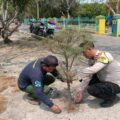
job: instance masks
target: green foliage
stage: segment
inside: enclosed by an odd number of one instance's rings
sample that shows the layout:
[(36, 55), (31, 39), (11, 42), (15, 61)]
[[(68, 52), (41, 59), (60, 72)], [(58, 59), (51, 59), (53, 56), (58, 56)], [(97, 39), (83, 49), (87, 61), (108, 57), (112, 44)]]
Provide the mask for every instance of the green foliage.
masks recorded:
[[(66, 76), (66, 73), (72, 70), (73, 66), (74, 63), (76, 59), (80, 56), (81, 56), (81, 55), (83, 48), (81, 48), (79, 47), (80, 43), (82, 43), (84, 41), (92, 41), (93, 39), (91, 35), (87, 32), (84, 31), (82, 32), (79, 31), (74, 29), (75, 30), (67, 30), (57, 34), (57, 36), (56, 34), (54, 40), (52, 40), (48, 41), (47, 45), (49, 45), (46, 47), (49, 47), (51, 51), (55, 54), (57, 54), (61, 56), (62, 58), (62, 62), (61, 67), (63, 70)], [(66, 77), (68, 77), (67, 75)]]
[[(35, 17), (35, 19), (37, 15), (36, 11), (36, 1), (38, 1), (39, 5), (39, 9), (40, 9), (39, 13), (41, 18), (46, 17), (60, 17), (64, 15), (67, 16), (66, 9), (67, 11), (67, 6), (65, 2), (61, 2), (61, 0), (9, 0), (8, 14), (11, 16), (15, 10), (16, 9), (18, 10), (19, 14), (19, 16), (23, 18), (23, 14), (24, 15), (27, 17)], [(69, 12), (72, 17), (78, 17), (76, 16), (87, 17), (92, 18), (98, 16), (98, 15), (102, 15), (107, 16), (107, 12), (108, 12), (107, 6), (103, 3), (102, 4), (98, 3), (86, 4), (80, 4), (79, 2), (75, 2), (71, 7)], [(115, 0), (110, 0), (111, 7), (115, 10), (116, 10), (116, 4)], [(5, 0), (0, 0), (0, 6), (2, 1), (7, 1)]]
[(8, 7), (8, 14), (9, 16), (13, 16), (13, 15), (15, 11), (15, 8), (11, 3)]
[(14, 7), (17, 7), (19, 11), (19, 12), (23, 12), (24, 11), (26, 6), (30, 1), (31, 0), (12, 0), (12, 1), (14, 5)]
[[(72, 6), (71, 7), (70, 11), (69, 11), (71, 16), (74, 17), (80, 16), (83, 17), (88, 17), (92, 18), (98, 16), (98, 15), (102, 15), (107, 16), (107, 12), (108, 12), (107, 6), (103, 3), (103, 4), (98, 3), (86, 4), (80, 4), (77, 2)], [(40, 17), (60, 17), (64, 15), (60, 12), (62, 11), (66, 16), (66, 9), (65, 4), (61, 4), (60, 0), (53, 0), (49, 1), (47, 0), (43, 0), (39, 2), (40, 10)], [(27, 12), (27, 16), (36, 16), (36, 5), (34, 0), (32, 0), (28, 6), (26, 6), (30, 9)], [(111, 1), (111, 5), (114, 10), (115, 10), (116, 6), (115, 2), (113, 1)], [(34, 12), (33, 10), (34, 8)]]
[(75, 78), (77, 74), (76, 70), (75, 72), (74, 70), (74, 66), (75, 62), (82, 54), (82, 52), (83, 48), (78, 46), (85, 41), (88, 41), (92, 39), (92, 37), (89, 33), (85, 32), (86, 31), (81, 32), (75, 29), (70, 29), (72, 30), (67, 30), (57, 34), (57, 36), (56, 34), (53, 40), (45, 41), (45, 42), (47, 46), (45, 47), (49, 47), (51, 51), (55, 54), (59, 55), (59, 56), (61, 60), (61, 62), (59, 62), (60, 70), (62, 74), (62, 76), (64, 76), (65, 81), (66, 79), (69, 96), (69, 99), (72, 100), (71, 89), (71, 87), (70, 82), (71, 84), (73, 80), (76, 80), (76, 78)]
[(22, 15), (23, 18), (23, 14), (25, 13), (26, 6), (30, 3), (29, 2), (33, 0), (0, 0), (0, 5), (4, 4), (3, 5), (4, 10), (7, 10), (8, 16), (9, 17), (13, 17), (16, 10), (18, 13), (18, 19), (19, 17), (20, 16)]
[[(38, 0), (39, 6), (40, 12), (39, 10), (40, 17), (59, 17), (63, 16), (63, 13), (66, 17), (67, 15), (66, 11), (68, 6), (67, 7), (66, 2), (63, 2), (67, 0), (49, 0), (51, 1), (47, 0)], [(26, 6), (26, 12), (25, 12), (27, 17), (33, 17), (33, 15), (36, 19), (36, 0), (30, 0), (29, 4)], [(72, 9), (72, 8), (76, 6), (77, 4), (77, 2), (75, 2), (75, 3), (71, 5), (70, 10), (70, 14)], [(75, 1), (73, 0), (68, 0), (71, 1)]]
[(86, 17), (86, 16), (90, 18), (97, 17), (95, 16), (101, 15), (105, 15), (106, 17), (107, 13), (107, 8), (105, 4), (93, 3), (91, 4), (84, 4), (77, 6), (79, 7), (74, 8), (74, 10), (72, 12), (72, 16), (75, 16), (73, 17), (77, 16)]

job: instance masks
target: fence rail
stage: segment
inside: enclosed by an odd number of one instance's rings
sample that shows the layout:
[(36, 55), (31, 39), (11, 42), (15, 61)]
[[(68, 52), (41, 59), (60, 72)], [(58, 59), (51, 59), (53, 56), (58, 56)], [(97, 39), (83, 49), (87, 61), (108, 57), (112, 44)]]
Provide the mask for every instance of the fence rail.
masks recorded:
[[(96, 27), (96, 25), (95, 18), (81, 17), (83, 18), (79, 17), (75, 17), (77, 18), (69, 18), (71, 19), (63, 18), (42, 18), (38, 21), (40, 21), (44, 23), (48, 22), (47, 21), (52, 19), (53, 21), (53, 19), (56, 20), (57, 24), (57, 27), (60, 28), (64, 28), (73, 27), (73, 26), (78, 28), (89, 27)], [(36, 21), (34, 18), (30, 19), (31, 18), (27, 18), (25, 19), (24, 20), (24, 24), (30, 25), (32, 23)]]

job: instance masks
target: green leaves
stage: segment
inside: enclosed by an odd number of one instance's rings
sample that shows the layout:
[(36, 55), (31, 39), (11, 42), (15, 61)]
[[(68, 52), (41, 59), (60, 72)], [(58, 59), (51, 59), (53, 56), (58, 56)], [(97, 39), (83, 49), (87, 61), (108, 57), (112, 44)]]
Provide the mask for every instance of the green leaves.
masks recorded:
[(93, 18), (99, 15), (101, 15), (101, 14), (106, 16), (107, 14), (107, 8), (105, 4), (96, 3), (93, 3), (89, 4), (80, 4), (75, 8), (72, 10), (72, 16), (76, 16), (74, 17), (78, 16), (85, 17)]
[(54, 54), (58, 54), (63, 58), (63, 62), (64, 64), (62, 65), (66, 67), (62, 67), (66, 70), (64, 71), (68, 71), (71, 70), (75, 61), (78, 56), (81, 56), (83, 48), (78, 46), (81, 44), (79, 43), (82, 43), (84, 41), (90, 41), (92, 40), (92, 36), (88, 33), (84, 31), (82, 32), (81, 30), (81, 32), (75, 29), (71, 30), (69, 30), (63, 31), (59, 33), (56, 34), (54, 38), (54, 40), (50, 40), (46, 43), (49, 44), (50, 49)]
[(18, 8), (20, 12), (24, 12), (26, 5), (28, 5), (30, 1), (31, 0), (10, 0), (13, 2), (14, 6), (18, 6), (16, 7)]
[[(60, 72), (66, 81), (67, 83), (68, 90), (70, 94), (71, 97), (71, 93), (70, 89), (71, 91), (70, 82), (71, 84), (73, 80), (76, 80), (75, 75), (76, 77), (77, 72), (75, 71), (75, 67), (74, 67), (76, 60), (77, 60), (82, 56), (82, 52), (83, 48), (78, 46), (81, 45), (79, 44), (85, 42), (83, 41), (88, 41), (92, 39), (92, 36), (87, 32), (83, 31), (83, 32), (76, 29), (69, 29), (71, 30), (67, 30), (57, 33), (56, 34), (53, 40), (51, 40), (49, 39), (48, 41), (44, 40), (44, 46), (46, 41), (46, 47), (49, 47), (52, 53), (57, 54), (59, 57), (59, 67), (61, 72)], [(80, 64), (80, 61), (79, 62)]]

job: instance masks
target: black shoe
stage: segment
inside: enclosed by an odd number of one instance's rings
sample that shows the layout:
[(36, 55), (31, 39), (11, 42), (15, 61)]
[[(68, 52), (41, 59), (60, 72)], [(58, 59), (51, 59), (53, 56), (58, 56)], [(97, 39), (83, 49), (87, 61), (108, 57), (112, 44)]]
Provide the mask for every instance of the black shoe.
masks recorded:
[(30, 100), (37, 100), (37, 99), (34, 95), (30, 94), (27, 94), (26, 98)]
[(100, 106), (103, 107), (111, 107), (112, 106), (120, 100), (120, 98), (117, 96), (115, 96), (109, 99), (104, 100), (101, 104), (100, 102)]
[(38, 102), (37, 98), (32, 96), (33, 95), (29, 94), (26, 96), (27, 101), (31, 104), (34, 105), (40, 105), (40, 102)]

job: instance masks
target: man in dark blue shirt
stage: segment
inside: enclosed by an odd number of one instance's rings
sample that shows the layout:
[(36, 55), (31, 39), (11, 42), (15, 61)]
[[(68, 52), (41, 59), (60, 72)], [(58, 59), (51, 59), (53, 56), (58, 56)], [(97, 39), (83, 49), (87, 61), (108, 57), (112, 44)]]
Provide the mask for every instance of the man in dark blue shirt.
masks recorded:
[[(51, 55), (47, 56), (47, 57), (36, 60), (27, 65), (22, 71), (19, 77), (18, 81), (18, 85), (20, 89), (21, 90), (30, 94), (32, 94), (32, 92), (33, 92), (39, 103), (42, 102), (48, 106), (52, 111), (56, 113), (60, 113), (61, 112), (61, 108), (60, 110), (59, 106), (55, 105), (54, 104), (45, 94), (43, 91), (44, 90), (44, 86), (47, 85), (48, 85), (54, 82), (55, 80), (54, 76), (55, 77), (61, 78), (61, 81), (63, 81), (62, 77), (61, 76), (57, 70), (56, 69), (57, 65), (58, 67), (58, 59), (54, 56)], [(46, 79), (46, 75), (47, 73), (51, 73), (54, 77), (53, 77)], [(29, 89), (33, 89), (33, 91), (29, 91)]]

